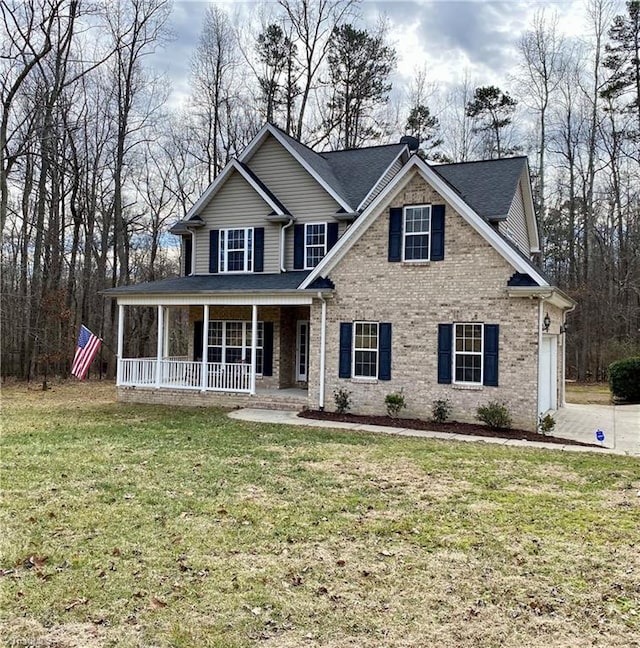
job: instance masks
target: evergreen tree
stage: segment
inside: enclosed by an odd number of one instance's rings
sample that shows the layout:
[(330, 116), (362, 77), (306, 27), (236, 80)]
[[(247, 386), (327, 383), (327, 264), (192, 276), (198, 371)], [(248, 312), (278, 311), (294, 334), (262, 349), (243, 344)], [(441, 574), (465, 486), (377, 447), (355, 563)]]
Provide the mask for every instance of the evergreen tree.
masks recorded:
[(336, 132), (339, 145), (352, 149), (377, 134), (374, 117), (375, 108), (381, 106), (386, 100), (391, 87), (389, 77), (396, 64), (395, 50), (385, 44), (384, 30), (380, 29), (375, 35), (365, 30), (357, 30), (350, 23), (334, 28), (328, 60), (330, 78), (333, 91), (333, 96), (329, 103), (330, 115), (325, 124), (327, 133)]
[(640, 136), (640, 0), (630, 0), (627, 4), (628, 14), (616, 16), (608, 34), (611, 41), (606, 47), (607, 55), (603, 63), (612, 73), (608, 82), (602, 93), (602, 97), (613, 102), (619, 99), (623, 100), (622, 109), (635, 115), (636, 119), (637, 131), (628, 134), (637, 140)]
[(297, 68), (295, 61), (297, 47), (278, 24), (271, 24), (257, 37), (257, 51), (258, 59), (263, 66), (263, 73), (258, 80), (267, 122), (275, 123), (277, 114), (280, 110), (285, 109), (285, 120), (284, 127), (287, 133), (291, 132), (295, 99), (299, 92), (296, 82)]
[(475, 89), (473, 100), (468, 103), (466, 109), (467, 115), (475, 120), (474, 132), (484, 135), (487, 139), (485, 147), (485, 155), (490, 158), (500, 157), (514, 153), (519, 147), (505, 147), (503, 133), (504, 129), (512, 123), (512, 119), (517, 103), (508, 93), (504, 93), (497, 86), (483, 86)]
[(418, 104), (411, 109), (406, 123), (405, 130), (408, 134), (418, 139), (420, 146), (418, 153), (424, 157), (430, 157), (434, 159), (443, 160), (442, 154), (438, 153), (436, 149), (442, 145), (443, 141), (439, 136), (439, 128), (440, 126), (438, 118), (432, 115), (429, 108), (422, 104)]

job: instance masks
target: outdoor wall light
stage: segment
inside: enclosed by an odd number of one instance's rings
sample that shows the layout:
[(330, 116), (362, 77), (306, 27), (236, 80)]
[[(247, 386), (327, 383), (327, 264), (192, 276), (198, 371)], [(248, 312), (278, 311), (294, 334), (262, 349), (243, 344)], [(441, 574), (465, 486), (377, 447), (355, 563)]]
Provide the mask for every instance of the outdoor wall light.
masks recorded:
[(546, 313), (544, 318), (543, 321), (543, 331), (548, 333), (551, 322), (551, 320), (548, 313)]

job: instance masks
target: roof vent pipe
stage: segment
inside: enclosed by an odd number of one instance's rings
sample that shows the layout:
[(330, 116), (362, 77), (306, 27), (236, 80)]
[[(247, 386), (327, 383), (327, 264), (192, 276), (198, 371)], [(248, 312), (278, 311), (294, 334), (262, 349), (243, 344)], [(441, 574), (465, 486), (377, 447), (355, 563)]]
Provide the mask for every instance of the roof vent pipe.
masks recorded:
[(408, 146), (410, 152), (414, 152), (418, 150), (419, 146), (419, 140), (415, 137), (407, 135), (401, 137), (399, 143), (404, 144)]

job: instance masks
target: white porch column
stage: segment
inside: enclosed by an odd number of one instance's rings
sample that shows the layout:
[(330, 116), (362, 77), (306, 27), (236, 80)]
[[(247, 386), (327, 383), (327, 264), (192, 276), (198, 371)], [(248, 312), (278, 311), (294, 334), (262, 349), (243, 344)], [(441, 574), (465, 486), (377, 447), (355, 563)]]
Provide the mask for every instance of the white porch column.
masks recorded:
[(169, 325), (168, 327), (169, 319), (169, 307), (164, 307), (164, 325), (163, 348), (163, 358), (168, 358), (169, 354)]
[(321, 303), (321, 320), (320, 343), (319, 381), (319, 401), (318, 405), (320, 410), (324, 410), (325, 390), (325, 368), (326, 346), (326, 316), (327, 306), (326, 301), (320, 293)]
[(162, 351), (163, 353), (164, 325), (164, 307), (159, 304), (157, 314), (157, 346), (156, 369), (155, 383), (156, 387), (160, 387), (161, 383)]
[(202, 343), (202, 355), (201, 378), (201, 391), (206, 391), (208, 384), (208, 373), (207, 369), (208, 359), (208, 339), (209, 309), (209, 305), (204, 305)]
[(122, 371), (123, 349), (124, 325), (124, 306), (120, 303), (118, 306), (118, 329), (117, 352), (117, 376), (116, 385), (119, 386), (122, 380)]
[(252, 360), (251, 364), (250, 387), (250, 391), (251, 395), (255, 395), (256, 391), (256, 365), (257, 343), (257, 329), (258, 325), (257, 312), (257, 304), (252, 304), (252, 328), (251, 351), (251, 356)]

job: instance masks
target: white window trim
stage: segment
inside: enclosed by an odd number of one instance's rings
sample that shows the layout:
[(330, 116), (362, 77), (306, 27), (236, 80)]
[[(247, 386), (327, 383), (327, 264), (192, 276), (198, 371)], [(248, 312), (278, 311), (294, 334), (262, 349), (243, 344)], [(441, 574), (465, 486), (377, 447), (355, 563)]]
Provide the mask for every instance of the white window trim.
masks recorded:
[[(327, 255), (327, 251), (328, 226), (327, 222), (313, 222), (304, 224), (304, 270), (313, 270), (318, 264), (315, 266), (308, 265), (307, 260), (307, 252), (308, 248), (318, 248), (323, 247), (323, 253), (321, 258), (318, 263)], [(318, 226), (322, 225), (324, 229), (324, 246), (316, 245), (307, 245), (307, 228), (311, 226)]]
[[(219, 233), (219, 248), (218, 252), (219, 258), (219, 272), (222, 274), (243, 274), (252, 273), (254, 264), (253, 260), (255, 244), (254, 227), (239, 227), (231, 228), (221, 229)], [(228, 233), (234, 231), (240, 231), (244, 231), (244, 269), (231, 271), (227, 269), (228, 263)], [(249, 231), (251, 234), (251, 254), (249, 254), (249, 247), (248, 243)], [(234, 250), (235, 253), (240, 250)]]
[[(219, 345), (209, 344), (210, 326), (213, 323), (222, 323), (222, 339), (221, 350), (222, 364), (226, 364), (225, 359), (227, 348), (240, 348), (236, 346), (229, 346), (226, 344), (227, 338), (227, 332), (226, 330), (227, 324), (242, 324), (242, 341), (243, 339), (242, 353), (246, 365), (247, 353), (251, 351), (251, 344), (247, 345), (246, 341), (247, 331), (251, 324), (251, 320), (209, 320), (209, 327), (207, 331), (207, 343), (208, 349)], [(258, 321), (258, 328), (262, 327), (263, 334), (262, 341), (262, 346), (256, 345), (256, 351), (262, 350), (263, 355), (262, 362), (264, 370), (264, 321)], [(262, 376), (262, 373), (256, 373), (257, 376)]]
[[(432, 204), (417, 204), (415, 205), (407, 205), (403, 207), (402, 250), (402, 262), (411, 263), (424, 263), (430, 261), (432, 242)], [(429, 208), (429, 231), (414, 232), (407, 234), (406, 220), (407, 216), (407, 209)], [(427, 258), (415, 259), (406, 259), (405, 256), (406, 244), (407, 236), (414, 236), (423, 235), (427, 234), (429, 238), (428, 254)]]
[[(380, 337), (379, 322), (369, 321), (354, 321), (352, 325), (352, 365), (351, 378), (364, 381), (377, 381), (378, 377), (379, 369)], [(376, 355), (375, 370), (375, 376), (361, 376), (356, 374), (356, 363), (355, 361), (356, 351), (363, 351), (367, 352), (372, 351), (372, 349), (366, 348), (356, 348), (356, 325), (372, 324), (376, 326), (376, 333), (377, 345), (375, 351)]]
[[(309, 320), (298, 320), (296, 326), (296, 380), (300, 382), (308, 382), (309, 364), (309, 344), (310, 340), (309, 333)], [(300, 374), (300, 366), (303, 355), (301, 352), (301, 342), (304, 335), (305, 348), (304, 353), (306, 370), (305, 374)]]
[[(457, 385), (470, 386), (483, 386), (484, 382), (484, 342), (485, 328), (484, 323), (478, 322), (453, 322), (452, 347), (452, 383)], [(457, 352), (456, 347), (456, 326), (472, 325), (481, 327), (481, 348), (480, 352), (469, 352), (465, 351)], [(465, 355), (479, 355), (481, 359), (480, 372), (480, 382), (470, 381), (460, 381), (456, 380), (456, 354)]]

